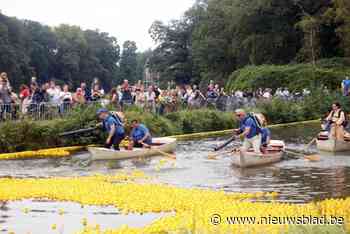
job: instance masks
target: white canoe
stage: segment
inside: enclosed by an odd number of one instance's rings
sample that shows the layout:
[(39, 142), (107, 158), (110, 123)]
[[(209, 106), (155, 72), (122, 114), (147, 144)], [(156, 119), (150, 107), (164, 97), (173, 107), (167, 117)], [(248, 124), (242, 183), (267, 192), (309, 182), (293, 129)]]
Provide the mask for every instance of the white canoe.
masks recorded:
[(149, 157), (160, 155), (159, 150), (168, 153), (175, 151), (176, 147), (176, 138), (169, 138), (165, 137), (163, 138), (153, 138), (152, 149), (140, 148), (134, 148), (132, 151), (123, 149), (119, 151), (112, 150), (104, 148), (92, 147), (88, 147), (88, 150), (92, 156), (92, 161), (101, 160), (123, 160), (136, 158)]
[(257, 153), (251, 151), (245, 152), (241, 151), (233, 154), (232, 163), (233, 165), (241, 168), (245, 168), (262, 166), (279, 162), (282, 160), (283, 156), (283, 150), (285, 147), (285, 145), (283, 141), (271, 141), (268, 152), (264, 154), (255, 154)]
[(317, 149), (321, 151), (330, 152), (339, 152), (350, 151), (350, 141), (339, 140), (333, 139), (318, 139), (317, 142)]

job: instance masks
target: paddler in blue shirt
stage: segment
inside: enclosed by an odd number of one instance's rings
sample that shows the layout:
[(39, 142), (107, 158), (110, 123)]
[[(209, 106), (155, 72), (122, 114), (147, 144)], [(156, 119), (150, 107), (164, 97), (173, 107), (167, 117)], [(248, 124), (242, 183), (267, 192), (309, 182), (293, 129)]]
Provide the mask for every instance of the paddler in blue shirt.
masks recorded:
[(131, 140), (129, 149), (132, 149), (133, 147), (137, 147), (139, 148), (151, 145), (152, 143), (152, 137), (148, 128), (144, 125), (138, 122), (140, 121), (137, 120), (133, 120), (131, 124), (132, 128), (132, 130), (130, 136)]
[(114, 145), (114, 150), (120, 150), (119, 146), (121, 142), (125, 137), (125, 132), (123, 124), (120, 119), (115, 116), (112, 115), (107, 109), (103, 108), (102, 108), (97, 111), (97, 115), (102, 122), (103, 129), (108, 133), (108, 136), (105, 143), (105, 148), (112, 149)]
[(239, 109), (235, 111), (236, 115), (240, 122), (240, 127), (239, 129), (235, 129), (234, 132), (238, 135), (242, 136), (244, 139), (243, 145), (241, 149), (245, 152), (249, 150), (251, 147), (253, 148), (255, 153), (260, 154), (261, 154), (261, 148), (260, 150), (262, 140), (261, 139), (261, 133), (259, 127), (254, 120), (252, 116), (247, 115), (247, 114), (244, 110), (240, 109)]

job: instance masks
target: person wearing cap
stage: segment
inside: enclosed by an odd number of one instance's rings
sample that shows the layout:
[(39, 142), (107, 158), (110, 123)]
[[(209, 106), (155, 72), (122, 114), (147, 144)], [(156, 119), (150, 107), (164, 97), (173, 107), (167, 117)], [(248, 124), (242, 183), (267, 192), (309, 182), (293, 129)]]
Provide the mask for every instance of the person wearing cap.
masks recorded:
[(112, 149), (114, 145), (114, 150), (120, 150), (119, 146), (122, 141), (125, 137), (125, 132), (123, 124), (120, 120), (112, 116), (108, 110), (104, 108), (102, 108), (97, 111), (97, 115), (102, 122), (103, 129), (108, 133), (108, 136), (105, 143), (105, 148)]
[(345, 80), (342, 81), (342, 85), (343, 95), (345, 96), (349, 96), (350, 86), (350, 79), (348, 75), (345, 79)]
[(255, 121), (251, 116), (247, 115), (247, 114), (244, 110), (240, 109), (239, 109), (235, 111), (236, 116), (239, 120), (240, 121), (240, 125), (239, 129), (235, 129), (234, 132), (244, 138), (243, 146), (242, 146), (241, 150), (244, 151), (248, 151), (252, 146), (253, 148), (255, 153), (260, 154), (261, 154), (261, 149), (262, 137), (260, 133), (260, 130)]

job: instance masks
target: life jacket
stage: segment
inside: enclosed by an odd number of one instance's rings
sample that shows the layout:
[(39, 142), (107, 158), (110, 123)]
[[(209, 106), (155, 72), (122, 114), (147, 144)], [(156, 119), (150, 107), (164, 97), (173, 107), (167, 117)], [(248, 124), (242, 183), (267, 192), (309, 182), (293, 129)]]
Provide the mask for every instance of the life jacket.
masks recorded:
[[(121, 116), (118, 115), (117, 112), (110, 112), (110, 116), (115, 119), (118, 125), (117, 128), (117, 132), (121, 132), (121, 129), (124, 129), (124, 122)], [(105, 131), (107, 128), (104, 120), (102, 123), (103, 124), (102, 126)]]
[(118, 112), (111, 111), (110, 113), (113, 118), (119, 123), (123, 126), (124, 126), (124, 117), (119, 115)]
[(253, 119), (254, 122), (257, 128), (258, 132), (258, 133), (262, 133), (263, 125), (260, 120), (256, 113), (252, 113), (254, 112), (248, 114), (249, 119), (250, 118)]
[[(342, 110), (340, 110), (339, 112), (338, 110), (338, 114), (339, 115), (335, 116), (335, 112), (333, 110), (332, 113), (332, 119), (335, 118), (340, 119), (342, 113), (343, 113), (345, 118), (342, 124), (343, 127), (346, 127), (348, 124), (349, 123), (347, 114)], [(334, 122), (333, 119), (332, 121)]]

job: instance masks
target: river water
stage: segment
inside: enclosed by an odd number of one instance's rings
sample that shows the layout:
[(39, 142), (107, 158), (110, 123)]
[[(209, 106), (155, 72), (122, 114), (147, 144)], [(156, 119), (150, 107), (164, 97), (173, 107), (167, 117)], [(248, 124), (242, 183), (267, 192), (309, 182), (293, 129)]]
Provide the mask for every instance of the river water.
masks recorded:
[[(1, 161), (0, 166), (0, 177), (7, 176), (22, 177), (83, 176), (99, 173), (106, 174), (114, 174), (123, 170), (140, 170), (162, 182), (181, 187), (193, 187), (217, 190), (221, 189), (232, 192), (256, 192), (263, 191), (270, 192), (274, 191), (280, 193), (279, 202), (301, 203), (330, 198), (340, 198), (350, 196), (350, 153), (344, 153), (337, 155), (319, 153), (322, 159), (318, 162), (309, 162), (302, 159), (290, 159), (270, 166), (248, 169), (240, 169), (232, 166), (230, 157), (226, 155), (219, 156), (217, 160), (208, 160), (208, 153), (217, 145), (223, 142), (228, 138), (216, 138), (197, 141), (180, 142), (176, 150), (177, 160), (168, 162), (160, 167), (159, 162), (161, 158), (153, 158), (141, 163), (139, 162), (127, 161), (118, 163), (108, 162), (94, 162), (86, 166), (88, 154), (77, 155), (71, 159), (47, 159), (24, 161)], [(63, 203), (32, 201), (22, 201), (5, 204), (0, 210), (0, 233), (8, 233), (11, 229), (17, 233), (48, 233), (51, 224), (57, 224), (58, 233), (73, 233), (82, 228), (80, 223), (83, 217), (98, 223), (103, 227), (116, 228), (123, 224), (137, 227), (145, 225), (162, 216), (162, 214), (150, 214), (141, 216), (133, 215), (124, 216), (111, 207), (86, 207), (82, 209), (79, 205), (72, 203)], [(317, 133), (319, 126), (314, 124), (286, 127), (271, 130), (274, 138), (285, 140), (288, 148), (297, 149), (302, 149)], [(57, 210), (63, 206), (67, 213), (65, 216), (59, 216)], [(24, 207), (31, 207), (31, 214), (25, 214), (20, 210)], [(17, 222), (25, 217), (26, 222)], [(311, 147), (311, 151), (316, 151), (316, 147)]]

